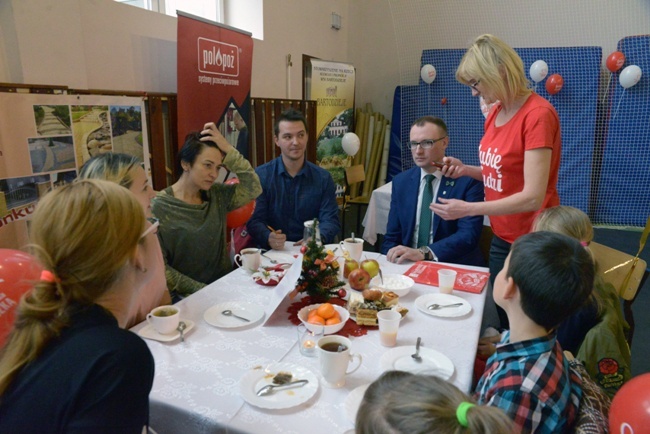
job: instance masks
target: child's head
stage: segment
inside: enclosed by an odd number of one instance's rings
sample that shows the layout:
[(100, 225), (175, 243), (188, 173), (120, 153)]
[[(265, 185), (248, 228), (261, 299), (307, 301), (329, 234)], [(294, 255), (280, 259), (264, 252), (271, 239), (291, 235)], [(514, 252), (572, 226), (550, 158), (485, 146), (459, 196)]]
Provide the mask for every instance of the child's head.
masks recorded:
[(503, 290), (498, 288), (506, 284), (509, 278), (518, 287), (522, 311), (536, 323), (548, 330), (555, 328), (585, 302), (592, 292), (595, 272), (592, 257), (577, 240), (558, 233), (541, 231), (525, 235), (517, 239), (512, 247), (503, 269), (495, 280), (495, 299), (498, 303), (498, 295)]
[(360, 434), (410, 434), (427, 433), (436, 434), (485, 432), (498, 434), (514, 432), (512, 422), (499, 408), (475, 405), (469, 397), (452, 384), (438, 377), (413, 374), (401, 371), (388, 371), (371, 384), (365, 394), (357, 414), (355, 433)]
[(592, 223), (587, 215), (582, 211), (576, 208), (568, 206), (558, 206), (545, 209), (538, 214), (533, 224), (532, 232), (545, 231), (560, 233), (576, 239), (586, 246), (592, 241), (594, 234)]

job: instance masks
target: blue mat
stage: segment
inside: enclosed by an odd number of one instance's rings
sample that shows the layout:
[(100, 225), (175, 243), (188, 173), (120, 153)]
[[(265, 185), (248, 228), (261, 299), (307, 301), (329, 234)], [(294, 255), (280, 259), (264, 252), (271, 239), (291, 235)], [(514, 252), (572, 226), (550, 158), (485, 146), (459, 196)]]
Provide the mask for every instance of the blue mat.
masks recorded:
[[(609, 87), (609, 103), (607, 109), (607, 127), (602, 165), (600, 173), (595, 206), (595, 223), (643, 227), (650, 213), (650, 35), (627, 37), (619, 41), (617, 49), (626, 55), (626, 61), (621, 71), (612, 75)], [(619, 83), (619, 73), (628, 65), (638, 65), (643, 73), (641, 79), (635, 86), (625, 89)]]
[[(550, 100), (558, 112), (561, 124), (563, 145), (558, 187), (562, 203), (588, 211), (591, 191), (592, 164), (596, 131), (596, 114), (602, 51), (600, 47), (564, 47), (560, 48), (532, 48), (516, 49), (524, 62), (526, 73), (534, 61), (542, 59), (549, 65), (549, 75), (559, 73), (564, 79), (564, 88), (557, 94), (552, 96), (547, 93), (544, 86), (545, 80), (539, 83), (536, 90), (540, 95)], [(423, 115), (433, 115), (443, 118), (447, 124), (451, 141), (446, 154), (459, 158), (467, 164), (478, 165), (478, 145), (483, 134), (484, 118), (480, 110), (478, 98), (472, 97), (470, 88), (456, 81), (455, 72), (465, 50), (436, 50), (423, 51), (421, 63), (434, 65), (437, 72), (435, 80), (429, 85), (420, 80), (419, 86), (403, 86), (395, 93), (400, 97), (394, 103), (389, 169), (394, 171), (396, 166), (394, 162), (398, 155), (402, 155), (402, 171), (413, 165), (410, 152), (397, 142), (398, 136), (404, 144), (408, 141), (410, 126), (414, 120)], [(390, 171), (391, 177), (397, 173)]]

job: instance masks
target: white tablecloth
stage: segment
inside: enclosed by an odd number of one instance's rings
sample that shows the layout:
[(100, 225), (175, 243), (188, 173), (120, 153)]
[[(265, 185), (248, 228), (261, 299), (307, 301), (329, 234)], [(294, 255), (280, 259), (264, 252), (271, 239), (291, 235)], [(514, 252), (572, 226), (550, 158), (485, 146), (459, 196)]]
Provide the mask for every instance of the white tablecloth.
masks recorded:
[(392, 181), (373, 191), (362, 223), (364, 227), (363, 238), (373, 246), (377, 240), (377, 234), (385, 234), (388, 220), (392, 189)]
[[(244, 270), (238, 269), (179, 303), (182, 318), (192, 320), (196, 326), (187, 334), (184, 344), (177, 340), (168, 343), (146, 340), (154, 356), (156, 372), (151, 396), (150, 426), (159, 433), (204, 433), (227, 432), (266, 433), (342, 433), (353, 428), (353, 422), (347, 419), (344, 404), (345, 398), (353, 389), (376, 379), (381, 373), (379, 359), (388, 349), (380, 345), (378, 331), (369, 329), (367, 336), (352, 338), (352, 351), (363, 355), (363, 364), (359, 370), (348, 376), (345, 386), (339, 389), (327, 389), (320, 385), (317, 394), (304, 404), (286, 410), (263, 410), (247, 404), (239, 395), (239, 381), (251, 368), (281, 361), (299, 364), (310, 369), (320, 378), (318, 359), (303, 356), (298, 352), (296, 327), (288, 319), (287, 307), (293, 302), (286, 298), (274, 313), (270, 311), (275, 288), (257, 285)], [(479, 295), (462, 292), (454, 293), (470, 302), (473, 309), (468, 315), (457, 318), (441, 318), (429, 316), (417, 310), (413, 303), (419, 295), (439, 291), (436, 287), (416, 284), (408, 295), (400, 298), (400, 304), (410, 310), (400, 326), (397, 345), (414, 345), (417, 337), (422, 336), (423, 347), (437, 350), (448, 356), (456, 366), (451, 381), (465, 391), (469, 391), (486, 291)], [(269, 319), (263, 327), (260, 323), (241, 329), (223, 329), (209, 325), (203, 319), (203, 312), (214, 305), (225, 301), (248, 301), (265, 307)], [(388, 263), (383, 255), (366, 251), (366, 257), (377, 258), (384, 273), (404, 273), (412, 264), (399, 265)], [(131, 329), (136, 332), (144, 327), (143, 323)]]

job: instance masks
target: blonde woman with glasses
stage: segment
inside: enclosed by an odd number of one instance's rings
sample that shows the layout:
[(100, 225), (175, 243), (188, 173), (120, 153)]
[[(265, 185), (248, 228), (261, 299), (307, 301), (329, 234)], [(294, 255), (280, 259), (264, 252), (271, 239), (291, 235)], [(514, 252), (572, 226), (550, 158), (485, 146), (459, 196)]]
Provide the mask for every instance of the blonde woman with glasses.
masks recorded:
[[(494, 235), (490, 249), (489, 262), (492, 284), (495, 277), (502, 268), (511, 246), (517, 238), (529, 232), (536, 214), (543, 209), (559, 205), (557, 186), (561, 149), (561, 134), (558, 114), (550, 102), (531, 91), (524, 69), (523, 62), (516, 52), (502, 40), (492, 35), (486, 34), (477, 38), (465, 54), (456, 72), (456, 80), (470, 87), (473, 96), (482, 97), (487, 105), (493, 104), (486, 119), (484, 134), (479, 145), (480, 166), (466, 166), (459, 159), (448, 156), (444, 158), (443, 176), (452, 177), (469, 176), (484, 183), (485, 202), (471, 202), (443, 199), (431, 206), (431, 210), (446, 220), (453, 220), (467, 216), (488, 215)], [(508, 319), (503, 310), (499, 308), (499, 328), (508, 328)]]
[[(129, 190), (136, 198), (143, 208), (146, 217), (155, 224), (156, 220), (152, 218), (151, 201), (156, 193), (151, 186), (141, 162), (138, 158), (130, 155), (118, 153), (105, 153), (92, 158), (85, 163), (79, 172), (79, 179), (100, 179), (116, 183)], [(158, 271), (149, 284), (138, 293), (139, 302), (134, 306), (134, 311), (130, 313), (127, 328), (139, 323), (145, 319), (147, 313), (157, 306), (171, 304), (171, 297), (167, 287), (164, 269), (164, 261), (159, 242), (151, 256), (159, 262)], [(156, 234), (158, 226), (156, 222), (156, 227), (151, 229)]]
[(40, 279), (20, 301), (14, 327), (0, 356), (0, 433), (23, 433), (142, 433), (148, 424), (149, 411), (148, 398), (154, 375), (154, 361), (146, 344), (135, 334), (125, 330), (139, 291), (149, 282), (159, 266), (152, 256), (157, 240), (146, 220), (141, 206), (127, 190), (111, 182), (96, 180), (82, 180), (59, 188), (49, 193), (40, 201), (32, 218), (30, 238), (32, 251), (44, 267)]

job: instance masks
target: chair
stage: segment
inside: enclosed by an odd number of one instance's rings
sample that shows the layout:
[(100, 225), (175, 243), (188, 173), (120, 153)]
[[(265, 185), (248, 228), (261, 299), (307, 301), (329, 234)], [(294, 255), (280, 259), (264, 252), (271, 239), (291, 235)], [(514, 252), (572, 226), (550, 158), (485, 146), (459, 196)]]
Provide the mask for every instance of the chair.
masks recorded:
[[(624, 299), (624, 316), (630, 327), (627, 340), (631, 347), (635, 324), (632, 309), (632, 305), (639, 289), (648, 277), (647, 263), (642, 259), (598, 243), (592, 242), (589, 247), (594, 254), (599, 268), (599, 272), (607, 283), (611, 283), (617, 290), (620, 297)], [(627, 277), (631, 270), (630, 278)]]
[[(345, 187), (344, 198), (342, 208), (342, 239), (346, 239), (345, 224), (345, 216), (348, 205), (357, 205), (357, 216), (355, 230), (355, 236), (360, 236), (361, 208), (364, 204), (367, 208), (369, 201), (369, 197), (361, 195), (356, 195), (356, 193), (359, 189), (358, 187), (360, 183), (365, 181), (365, 172), (363, 164), (360, 164), (345, 168), (346, 188)], [(352, 194), (357, 196), (353, 197), (352, 198)]]

